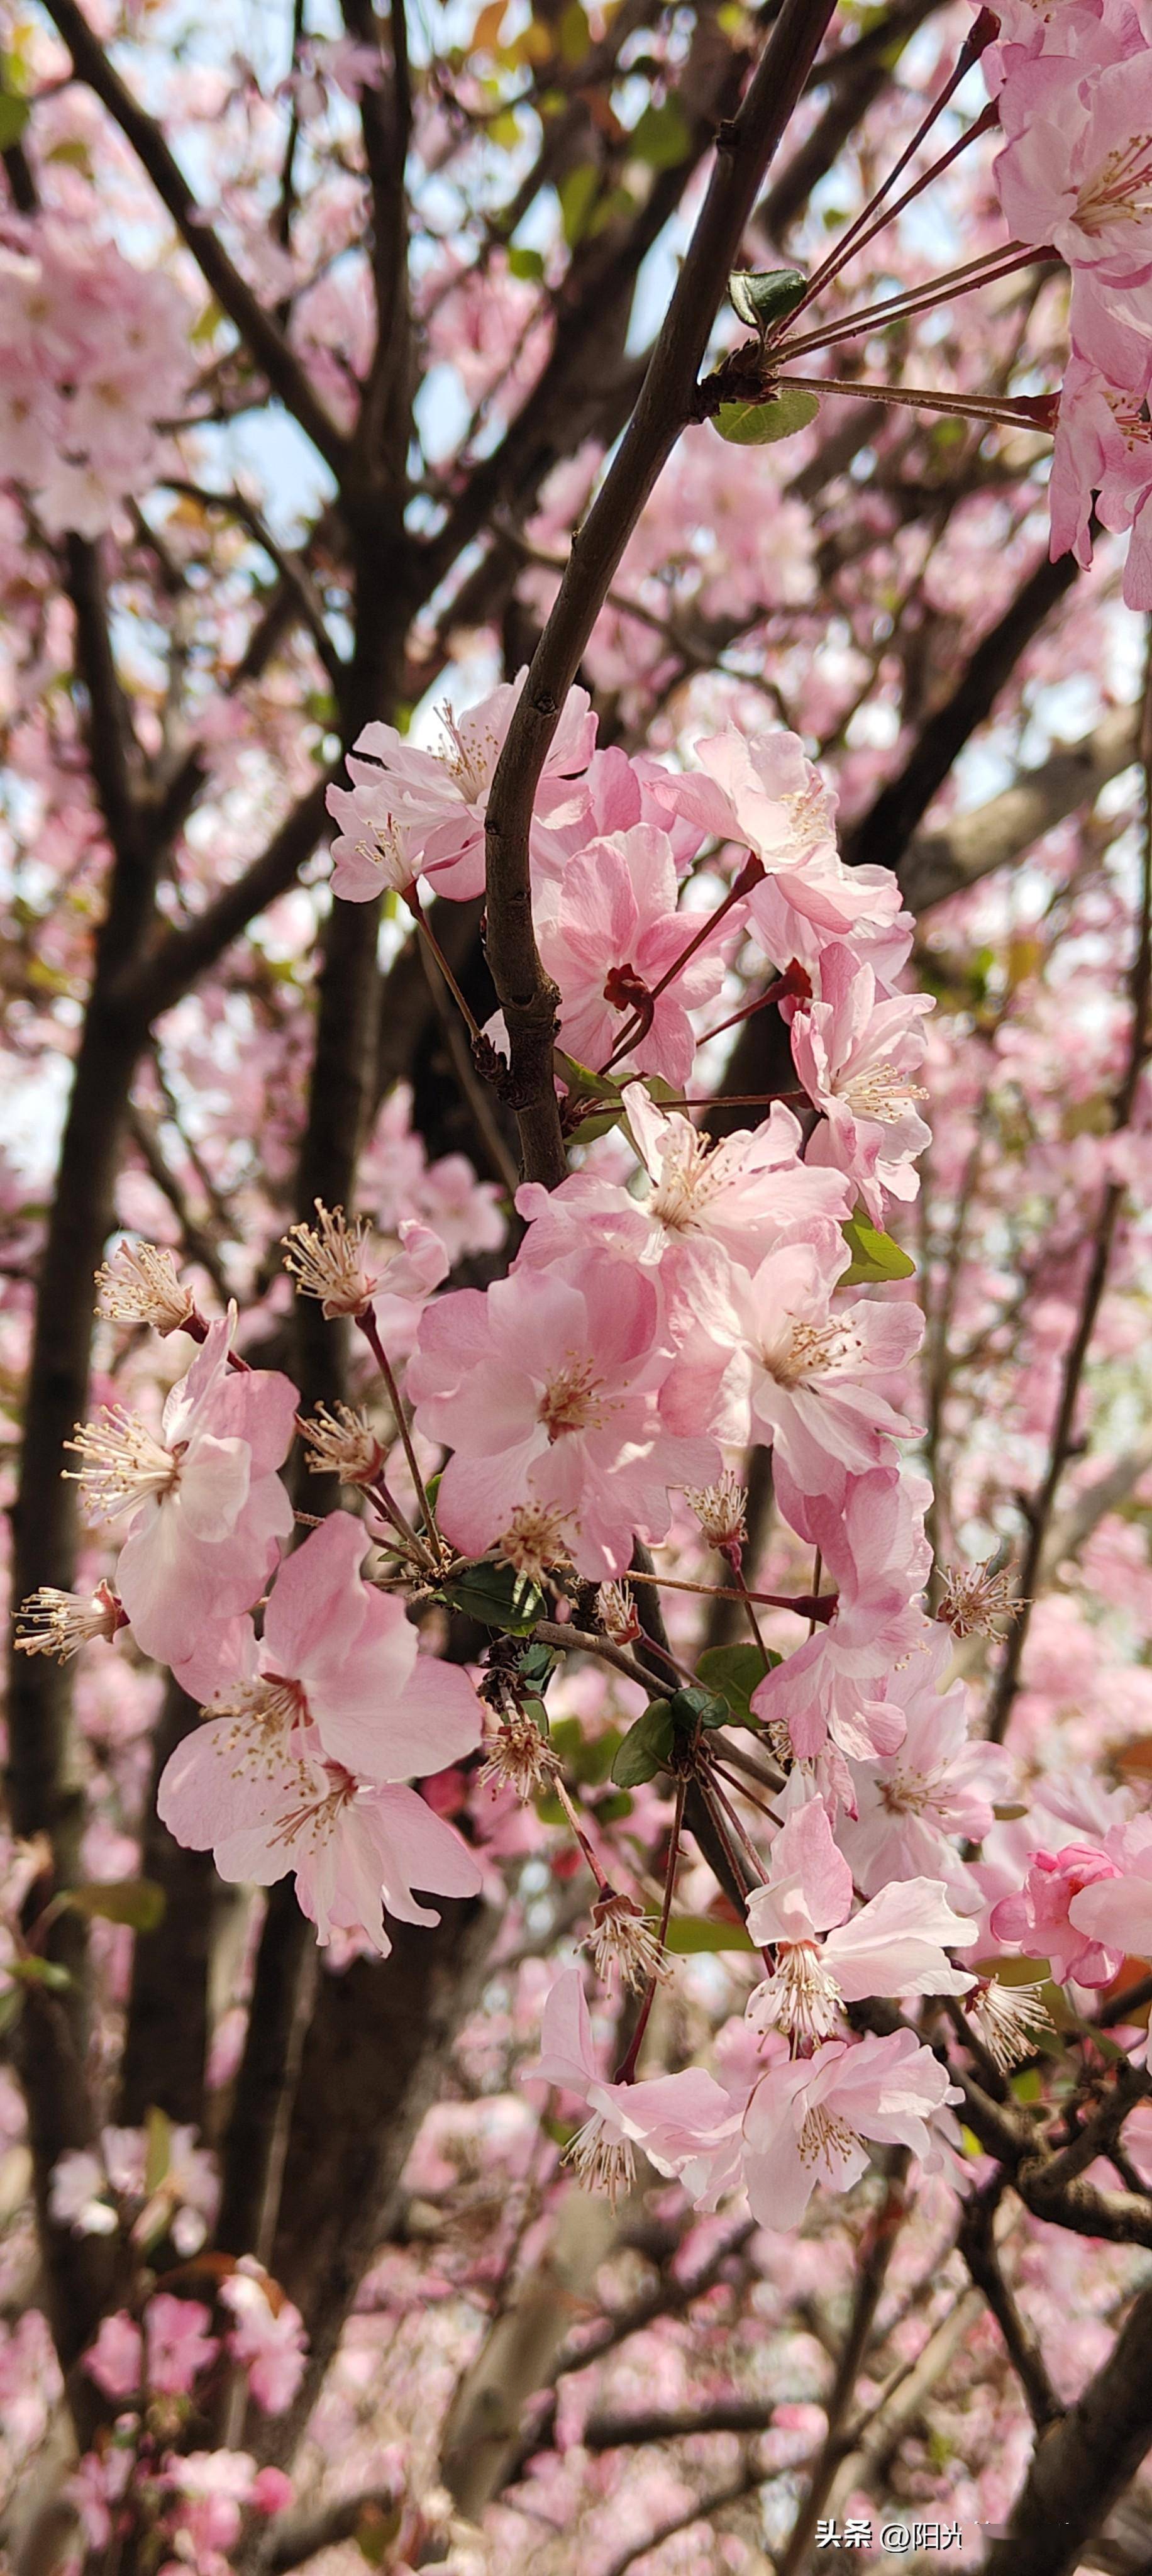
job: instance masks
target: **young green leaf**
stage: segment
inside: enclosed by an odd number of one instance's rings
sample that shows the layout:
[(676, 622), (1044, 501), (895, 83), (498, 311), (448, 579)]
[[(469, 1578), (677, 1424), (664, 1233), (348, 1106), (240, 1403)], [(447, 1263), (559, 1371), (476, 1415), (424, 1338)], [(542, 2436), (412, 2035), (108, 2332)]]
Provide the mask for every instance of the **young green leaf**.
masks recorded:
[(801, 272), (790, 267), (766, 272), (735, 272), (730, 275), (728, 285), (729, 299), (739, 319), (749, 327), (762, 334), (797, 305), (806, 291), (807, 281)]
[(705, 1650), (697, 1659), (698, 1679), (711, 1690), (721, 1695), (728, 1706), (730, 1722), (743, 1725), (755, 1725), (750, 1705), (752, 1694), (769, 1670), (781, 1660), (778, 1655), (770, 1652), (766, 1657), (753, 1642)]
[(876, 1229), (863, 1218), (853, 1217), (844, 1223), (841, 1230), (852, 1254), (851, 1264), (841, 1275), (838, 1285), (844, 1287), (906, 1278), (915, 1275), (915, 1262), (886, 1234)]
[(672, 1750), (675, 1732), (671, 1706), (666, 1699), (652, 1700), (642, 1715), (633, 1723), (617, 1748), (611, 1767), (611, 1777), (618, 1787), (628, 1789), (642, 1784), (666, 1766)]
[(807, 426), (820, 410), (818, 397), (804, 390), (783, 388), (778, 393), (759, 403), (743, 401), (722, 404), (714, 419), (714, 427), (727, 442), (739, 445), (771, 444), (795, 434)]
[(92, 1918), (99, 1918), (127, 1926), (140, 1933), (151, 1932), (162, 1922), (166, 1907), (166, 1894), (159, 1884), (146, 1878), (109, 1882), (91, 1882), (78, 1885), (65, 1891), (68, 1908)]
[(513, 1635), (527, 1635), (544, 1612), (544, 1595), (534, 1583), (511, 1567), (478, 1562), (462, 1568), (455, 1578), (443, 1586), (442, 1597), (450, 1606), (479, 1622)]
[(674, 1726), (683, 1732), (692, 1732), (697, 1726), (710, 1730), (726, 1723), (730, 1714), (727, 1701), (716, 1693), (690, 1684), (678, 1690), (670, 1702), (671, 1715)]

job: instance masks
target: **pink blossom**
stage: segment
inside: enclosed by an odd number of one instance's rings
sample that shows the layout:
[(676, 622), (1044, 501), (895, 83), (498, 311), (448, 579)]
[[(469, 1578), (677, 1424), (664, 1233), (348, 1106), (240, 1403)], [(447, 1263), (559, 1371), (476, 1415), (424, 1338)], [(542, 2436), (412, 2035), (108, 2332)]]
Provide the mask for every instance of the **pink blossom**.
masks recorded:
[(691, 818), (701, 830), (748, 849), (760, 860), (767, 875), (747, 896), (747, 912), (769, 954), (782, 964), (795, 953), (806, 960), (801, 934), (782, 943), (782, 926), (790, 915), (798, 916), (822, 940), (845, 936), (861, 918), (889, 920), (900, 907), (899, 885), (888, 870), (845, 867), (836, 850), (833, 797), (796, 736), (783, 731), (748, 738), (732, 725), (723, 734), (698, 742), (694, 750), (700, 771), (670, 776), (667, 788), (656, 788), (673, 812)]
[(851, 1177), (874, 1223), (884, 1226), (884, 1192), (904, 1201), (914, 1198), (919, 1184), (911, 1164), (929, 1142), (930, 1132), (912, 1104), (921, 1095), (912, 1077), (925, 1052), (921, 1020), (933, 1007), (930, 997), (919, 994), (880, 998), (872, 968), (835, 943), (821, 952), (819, 998), (794, 1008), (791, 1029), (792, 1053), (800, 1081), (824, 1116), (807, 1149), (809, 1162), (831, 1165)]
[(288, 1494), (275, 1471), (286, 1455), (294, 1427), (297, 1392), (285, 1375), (261, 1370), (231, 1371), (227, 1365), (236, 1311), (211, 1326), (191, 1369), (166, 1398), (159, 1439), (137, 1418), (117, 1413), (80, 1433), (76, 1443), (85, 1461), (79, 1480), (104, 1517), (135, 1516), (117, 1562), (115, 1585), (141, 1651), (177, 1668), (196, 1651), (207, 1627), (245, 1610), (259, 1593), (293, 1524)]
[(881, 2037), (870, 2034), (855, 2042), (828, 2039), (810, 2057), (772, 2065), (753, 2090), (743, 2121), (743, 2168), (752, 2212), (762, 2226), (781, 2233), (799, 2226), (815, 2186), (843, 2193), (862, 2175), (868, 2163), (867, 2143), (906, 2145), (923, 2163), (932, 2161), (931, 2118), (962, 2095), (950, 2085), (947, 2070), (909, 2029)]
[(455, 1544), (477, 1556), (509, 1527), (516, 1508), (529, 1502), (553, 1510), (565, 1526), (577, 1570), (596, 1578), (621, 1572), (630, 1558), (634, 1533), (659, 1540), (670, 1525), (669, 1487), (708, 1482), (720, 1463), (712, 1440), (679, 1438), (664, 1427), (659, 1395), (672, 1364), (672, 1350), (657, 1343), (658, 1301), (651, 1279), (641, 1269), (597, 1249), (540, 1269), (521, 1263), (484, 1293), (464, 1290), (440, 1300), (426, 1313), (407, 1381), (421, 1434), (454, 1446), (438, 1494), (440, 1524)]
[(853, 1889), (850, 1867), (835, 1843), (826, 1806), (817, 1796), (792, 1810), (773, 1844), (769, 1882), (749, 1894), (748, 1926), (758, 1947), (775, 1948), (775, 1968), (749, 1999), (748, 2016), (756, 2028), (783, 2028), (795, 2040), (822, 2041), (836, 2029), (844, 2004), (875, 1995), (958, 1994), (968, 1991), (974, 1979), (951, 1965), (945, 1949), (973, 1945), (976, 1931), (951, 1910), (942, 1881), (916, 1877), (888, 1886), (852, 1915)]
[(142, 2365), (143, 2341), (139, 2326), (121, 2309), (103, 2318), (94, 2344), (84, 2356), (84, 2368), (105, 2394), (119, 2399), (133, 2394), (141, 2388), (143, 2376)]
[(838, 1839), (857, 1883), (869, 1895), (893, 1882), (923, 1875), (944, 1878), (959, 1902), (969, 1882), (956, 1845), (961, 1837), (980, 1842), (993, 1823), (995, 1805), (1010, 1795), (1014, 1768), (1005, 1749), (968, 1734), (967, 1687), (960, 1681), (947, 1690), (941, 1684), (953, 1657), (953, 1642), (947, 1630), (932, 1624), (925, 1630), (919, 1650), (888, 1678), (883, 1696), (901, 1709), (905, 1723), (904, 1739), (892, 1754), (850, 1766), (857, 1814), (843, 1814), (838, 1823)]
[(227, 2338), (228, 2350), (247, 2369), (250, 2392), (258, 2404), (269, 2414), (283, 2414), (293, 2401), (303, 2376), (307, 2351), (307, 2337), (299, 2310), (281, 2295), (274, 2306), (268, 2291), (267, 2276), (259, 2274), (250, 2258), (242, 2258), (238, 2268), (221, 2283), (219, 2296), (237, 2321)]
[[(465, 901), (483, 891), (485, 872), (484, 821), (493, 774), (527, 673), (522, 670), (514, 682), (501, 684), (475, 706), (457, 715), (447, 705), (441, 712), (446, 748), (438, 754), (405, 739), (391, 724), (375, 721), (363, 728), (347, 761), (353, 791), (330, 787), (327, 805), (342, 827), (334, 846), (334, 891), (353, 901), (369, 900), (389, 884), (403, 891), (420, 873), (438, 894)], [(585, 690), (571, 689), (543, 766), (541, 811), (570, 792), (568, 781), (586, 768), (594, 747), (596, 725)]]
[[(595, 841), (566, 868), (553, 909), (543, 913), (537, 930), (541, 960), (561, 991), (559, 1042), (577, 1061), (598, 1070), (608, 1062), (641, 1005), (641, 1026), (620, 1060), (630, 1068), (660, 1074), (670, 1082), (683, 1084), (691, 1071), (696, 1042), (689, 1014), (717, 993), (723, 976), (723, 953), (735, 934), (731, 916), (675, 971), (703, 924), (703, 918), (677, 911), (677, 874), (669, 834), (646, 823)], [(667, 976), (671, 979), (652, 1005), (644, 1001)]]
[(399, 1600), (364, 1584), (359, 1571), (368, 1543), (363, 1526), (348, 1514), (334, 1513), (282, 1566), (268, 1604), (260, 1648), (251, 1640), (232, 1695), (172, 1755), (159, 1785), (158, 1810), (178, 1839), (197, 1848), (213, 1847), (223, 1877), (269, 1884), (294, 1866), (302, 1903), (327, 1941), (334, 1926), (358, 1928), (387, 1955), (380, 1900), (402, 1921), (438, 1920), (415, 1903), (413, 1884), (446, 1894), (473, 1894), (481, 1882), (478, 1868), (460, 1838), (410, 1789), (390, 1784), (444, 1768), (477, 1745), (483, 1723), (474, 1691), (463, 1672), (434, 1658), (417, 1658), (417, 1638)]
[(769, 1447), (801, 1493), (840, 1495), (848, 1477), (895, 1461), (894, 1441), (911, 1436), (915, 1427), (880, 1392), (881, 1382), (906, 1364), (922, 1339), (923, 1317), (909, 1304), (859, 1299), (833, 1309), (830, 1299), (848, 1256), (840, 1230), (823, 1222), (807, 1239), (786, 1243), (769, 1253), (752, 1275), (734, 1270), (729, 1289), (739, 1345), (729, 1384), (740, 1424), (729, 1424), (733, 1437), (744, 1437), (750, 1421), (753, 1436)]
[(210, 2322), (210, 2310), (198, 2301), (181, 2299), (160, 2291), (149, 2300), (144, 2317), (147, 2356), (146, 2373), (148, 2387), (156, 2393), (188, 2395), (199, 2373), (210, 2365), (219, 2350), (218, 2340), (207, 2332)]
[(257, 2465), (250, 2454), (222, 2449), (168, 2455), (164, 2473), (174, 2496), (172, 2516), (177, 2532), (188, 2537), (189, 2551), (180, 2553), (198, 2560), (202, 2553), (233, 2551), (242, 2527), (242, 2508), (250, 2503)]
[(739, 2179), (734, 2150), (739, 2124), (730, 2098), (705, 2070), (694, 2068), (637, 2083), (608, 2082), (599, 2071), (580, 1971), (563, 1972), (550, 1989), (541, 2025), (541, 2057), (525, 2071), (526, 2077), (554, 2084), (585, 2102), (591, 2115), (569, 2153), (578, 2173), (616, 2187), (634, 2173), (635, 2146), (639, 2143), (660, 2172), (682, 2176), (689, 2191), (714, 2185), (716, 2195)]
[(904, 1712), (881, 1694), (892, 1665), (913, 1647), (925, 1624), (915, 1599), (928, 1567), (922, 1531), (922, 1481), (882, 1467), (848, 1481), (843, 1503), (798, 1494), (783, 1470), (780, 1477), (781, 1506), (802, 1537), (822, 1551), (827, 1588), (836, 1590), (839, 1604), (831, 1619), (760, 1682), (751, 1702), (761, 1722), (786, 1722), (797, 1759), (819, 1755), (829, 1735), (842, 1753), (863, 1760), (894, 1752), (905, 1732)]
[(1120, 285), (1143, 277), (1152, 260), (1152, 57), (1146, 48), (1130, 60), (1114, 62), (1082, 79), (1080, 65), (1055, 58), (1023, 68), (1015, 85), (1021, 105), (1031, 99), (1034, 108), (996, 163), (995, 176), (1005, 217), (1013, 236), (1028, 244), (1052, 244), (1072, 269), (1089, 266)]
[(1152, 1955), (1152, 1817), (1143, 1815), (1111, 1832), (1107, 1839), (1108, 1854), (1120, 1875), (1107, 1878), (1101, 1876), (1071, 1896), (1068, 1909), (1069, 1921), (1073, 1928), (1122, 1953), (1143, 1957)]
[(802, 1132), (792, 1113), (779, 1102), (756, 1130), (739, 1130), (714, 1142), (681, 1113), (667, 1111), (654, 1102), (641, 1082), (625, 1084), (622, 1096), (630, 1131), (651, 1186), (643, 1196), (587, 1172), (572, 1173), (553, 1193), (528, 1183), (517, 1192), (517, 1211), (532, 1222), (523, 1257), (547, 1262), (575, 1250), (592, 1229), (617, 1248), (627, 1248), (643, 1261), (667, 1263), (704, 1240), (715, 1242), (733, 1261), (753, 1269), (768, 1243), (811, 1226), (814, 1219), (838, 1219), (851, 1213), (848, 1185), (832, 1173), (815, 1173), (801, 1156)]
[(1110, 1948), (1072, 1920), (1071, 1903), (1102, 1881), (1117, 1881), (1122, 1876), (1118, 1864), (1104, 1851), (1088, 1844), (1067, 1844), (1057, 1854), (1044, 1850), (1034, 1852), (1022, 1890), (1004, 1897), (991, 1909), (990, 1926), (994, 1939), (1027, 1948), (1028, 1956), (1048, 1957), (1053, 1978), (1060, 1984), (1072, 1979), (1087, 1988), (1110, 1984), (1120, 1969), (1127, 1943)]

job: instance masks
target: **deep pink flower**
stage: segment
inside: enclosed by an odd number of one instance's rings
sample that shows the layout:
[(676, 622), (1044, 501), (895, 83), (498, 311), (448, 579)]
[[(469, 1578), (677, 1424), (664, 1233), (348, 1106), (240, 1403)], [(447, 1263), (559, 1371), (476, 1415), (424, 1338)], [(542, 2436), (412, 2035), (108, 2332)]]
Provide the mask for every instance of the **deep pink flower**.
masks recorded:
[[(538, 927), (539, 955), (561, 992), (560, 1045), (579, 1062), (597, 1070), (607, 1064), (645, 991), (651, 994), (682, 958), (703, 925), (703, 916), (677, 910), (678, 884), (673, 846), (667, 832), (645, 823), (594, 842), (567, 865), (552, 908), (543, 912)], [(716, 995), (722, 981), (724, 956), (737, 933), (731, 913), (671, 978), (620, 1061), (631, 1069), (659, 1074), (671, 1083), (684, 1084), (690, 1073), (697, 1043), (689, 1014)]]
[(103, 2317), (95, 2342), (84, 2356), (84, 2368), (104, 2394), (116, 2398), (128, 2397), (141, 2389), (143, 2374), (142, 2366), (143, 2340), (139, 2325), (123, 2310)]
[(558, 1516), (578, 1570), (594, 1579), (626, 1569), (635, 1534), (660, 1540), (670, 1526), (669, 1488), (707, 1483), (719, 1468), (719, 1452), (711, 1439), (675, 1437), (661, 1415), (661, 1396), (674, 1356), (657, 1338), (659, 1307), (653, 1280), (642, 1268), (593, 1246), (587, 1254), (538, 1268), (522, 1262), (485, 1292), (461, 1291), (438, 1301), (426, 1312), (407, 1380), (420, 1433), (453, 1446), (439, 1489), (438, 1512), (445, 1534), (475, 1556), (507, 1531), (519, 1506), (541, 1506)]
[(210, 2365), (219, 2351), (219, 2341), (208, 2332), (211, 2320), (210, 2310), (198, 2301), (181, 2299), (159, 2291), (149, 2301), (144, 2313), (147, 2386), (154, 2393), (188, 2395), (199, 2373)]
[(1119, 1947), (1110, 1947), (1079, 1927), (1069, 1911), (1074, 1900), (1103, 1881), (1118, 1881), (1122, 1875), (1118, 1863), (1096, 1846), (1069, 1843), (1056, 1854), (1046, 1851), (1034, 1852), (1023, 1888), (996, 1903), (989, 1919), (993, 1938), (1026, 1948), (1028, 1955), (1048, 1958), (1053, 1978), (1060, 1984), (1070, 1979), (1086, 1987), (1109, 1985), (1121, 1967), (1127, 1943), (1122, 1939)]

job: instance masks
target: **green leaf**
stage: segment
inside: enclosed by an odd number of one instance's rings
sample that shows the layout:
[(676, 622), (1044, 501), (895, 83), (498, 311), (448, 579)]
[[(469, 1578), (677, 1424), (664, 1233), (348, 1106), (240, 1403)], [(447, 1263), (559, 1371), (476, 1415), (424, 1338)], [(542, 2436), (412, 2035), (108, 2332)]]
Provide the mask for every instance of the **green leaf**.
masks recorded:
[(698, 1725), (708, 1731), (728, 1722), (730, 1712), (727, 1700), (716, 1693), (702, 1687), (686, 1686), (678, 1690), (670, 1702), (670, 1707), (673, 1725), (684, 1732), (694, 1731)]
[(622, 1086), (611, 1074), (598, 1072), (556, 1048), (553, 1052), (554, 1065), (570, 1094), (578, 1098), (584, 1096), (600, 1100), (619, 1098)]
[(584, 234), (599, 190), (599, 174), (595, 164), (578, 164), (557, 186), (564, 240), (569, 249), (575, 248)]
[(561, 60), (571, 66), (582, 62), (589, 49), (591, 40), (587, 16), (580, 0), (569, 0), (558, 22), (556, 33)]
[(601, 1785), (611, 1777), (614, 1759), (623, 1739), (620, 1728), (610, 1727), (595, 1737), (585, 1738), (580, 1719), (571, 1716), (557, 1720), (550, 1730), (549, 1739), (552, 1748), (581, 1785), (592, 1787)]
[(887, 1234), (879, 1231), (863, 1218), (854, 1217), (844, 1223), (841, 1230), (853, 1256), (850, 1265), (841, 1275), (837, 1284), (841, 1287), (907, 1278), (915, 1275), (915, 1262)]
[(755, 445), (775, 443), (802, 430), (815, 418), (819, 408), (818, 396), (802, 390), (787, 388), (759, 404), (746, 401), (721, 404), (713, 424), (720, 436), (730, 444)]
[(70, 1988), (73, 1981), (69, 1970), (61, 1964), (34, 1953), (8, 1961), (7, 1974), (23, 1985), (38, 1985), (51, 1992), (63, 1992)]
[(632, 1813), (634, 1804), (631, 1794), (625, 1789), (597, 1800), (593, 1812), (598, 1826), (605, 1827), (618, 1821), (622, 1821)]
[(508, 249), (507, 262), (510, 273), (517, 278), (534, 282), (542, 281), (545, 274), (545, 265), (542, 253), (534, 248), (513, 246)]
[(675, 168), (687, 158), (692, 147), (691, 130), (678, 95), (672, 91), (661, 104), (650, 103), (643, 111), (629, 138), (632, 153), (656, 171)]
[(755, 1946), (746, 1928), (737, 1922), (725, 1922), (705, 1916), (672, 1917), (667, 1928), (664, 1947), (675, 1956), (734, 1950), (746, 1952), (753, 1950)]
[(732, 1722), (743, 1725), (756, 1725), (750, 1706), (752, 1694), (771, 1668), (780, 1662), (780, 1656), (770, 1652), (766, 1658), (753, 1642), (705, 1650), (697, 1659), (698, 1678), (711, 1690), (719, 1693), (727, 1704)]
[(14, 97), (10, 92), (0, 91), (0, 152), (8, 151), (20, 141), (28, 121), (31, 110), (30, 100)]
[(453, 1608), (479, 1622), (513, 1635), (527, 1635), (544, 1612), (544, 1597), (538, 1586), (511, 1567), (479, 1562), (463, 1568), (455, 1578), (443, 1586), (441, 1597)]
[(675, 1730), (670, 1703), (666, 1700), (658, 1699), (651, 1702), (646, 1710), (627, 1731), (615, 1753), (610, 1776), (619, 1788), (631, 1788), (651, 1779), (662, 1769), (666, 1768), (673, 1746)]
[(146, 2117), (145, 2191), (149, 2197), (157, 2191), (168, 2175), (171, 2163), (172, 2123), (167, 2114), (158, 2106), (150, 2105)]
[(763, 335), (772, 324), (792, 310), (802, 300), (808, 282), (801, 272), (789, 267), (766, 272), (736, 272), (729, 276), (728, 289), (729, 299), (739, 319), (749, 327)]
[(99, 1918), (130, 1927), (137, 1932), (146, 1933), (155, 1929), (163, 1919), (166, 1908), (166, 1894), (158, 1883), (145, 1879), (85, 1883), (62, 1892), (69, 1908), (90, 1918)]

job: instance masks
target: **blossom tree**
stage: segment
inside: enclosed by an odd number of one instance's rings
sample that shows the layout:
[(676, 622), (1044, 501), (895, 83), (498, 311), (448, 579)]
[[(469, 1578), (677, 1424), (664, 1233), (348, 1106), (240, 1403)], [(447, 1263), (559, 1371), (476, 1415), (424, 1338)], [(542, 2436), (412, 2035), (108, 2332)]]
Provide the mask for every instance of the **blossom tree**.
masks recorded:
[(0, 578), (3, 584), (4, 1393), (13, 1622), (0, 1926), (3, 2545), (16, 2576), (352, 2565), (569, 2576), (807, 2568), (835, 2549), (1044, 2575), (1146, 2564), (1152, 2413), (1152, 1870), (1147, 1263), (1152, 1237), (1152, 540), (1152, 30), (1131, 0), (742, 7), (492, 0), (476, 16), (307, 0), (241, 17), (133, 0), (27, 0), (0, 48)]

